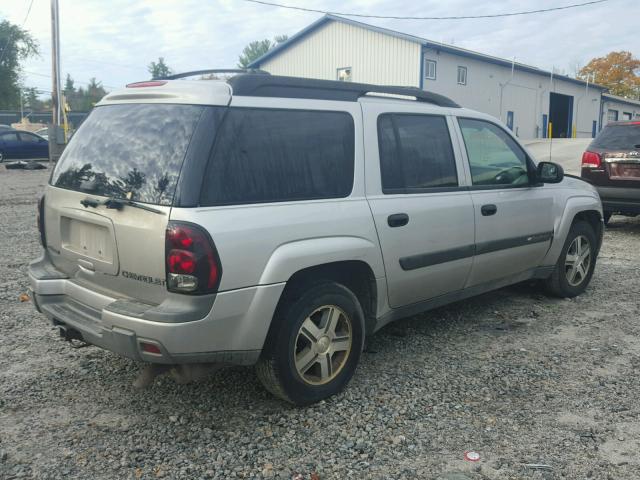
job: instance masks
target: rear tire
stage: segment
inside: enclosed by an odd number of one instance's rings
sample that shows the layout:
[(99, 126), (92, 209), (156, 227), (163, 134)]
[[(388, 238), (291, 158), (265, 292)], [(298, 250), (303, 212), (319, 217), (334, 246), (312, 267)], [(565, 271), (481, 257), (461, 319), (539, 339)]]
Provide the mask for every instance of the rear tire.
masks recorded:
[(550, 294), (563, 298), (572, 298), (584, 292), (592, 277), (596, 262), (597, 243), (596, 236), (590, 224), (579, 220), (572, 225), (552, 275), (544, 281), (546, 289)]
[(267, 390), (279, 398), (299, 406), (311, 404), (331, 396), (341, 391), (351, 379), (356, 369), (364, 344), (364, 314), (356, 296), (343, 285), (333, 282), (324, 282), (307, 288), (301, 295), (287, 301), (279, 307), (261, 357), (256, 366), (257, 375)]

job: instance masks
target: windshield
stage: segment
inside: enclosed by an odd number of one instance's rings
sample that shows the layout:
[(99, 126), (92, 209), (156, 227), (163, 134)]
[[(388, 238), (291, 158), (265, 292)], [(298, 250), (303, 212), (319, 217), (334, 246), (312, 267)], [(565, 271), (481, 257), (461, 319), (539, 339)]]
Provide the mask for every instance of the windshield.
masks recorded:
[(149, 104), (124, 104), (96, 107), (73, 137), (60, 159), (51, 179), (51, 184), (57, 187), (99, 195), (132, 200), (160, 205), (171, 205), (184, 158), (193, 132), (204, 107), (191, 105)]
[(606, 150), (635, 150), (640, 149), (640, 123), (633, 123), (629, 124), (615, 125), (607, 125), (594, 140), (590, 147)]

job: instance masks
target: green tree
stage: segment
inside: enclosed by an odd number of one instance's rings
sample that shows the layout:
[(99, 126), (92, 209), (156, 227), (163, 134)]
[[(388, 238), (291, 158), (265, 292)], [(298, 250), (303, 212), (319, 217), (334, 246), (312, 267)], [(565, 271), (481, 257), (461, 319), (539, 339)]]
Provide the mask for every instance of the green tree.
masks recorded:
[(44, 109), (44, 102), (39, 99), (39, 94), (37, 89), (33, 87), (22, 89), (23, 97), (23, 104), (24, 108), (34, 111), (40, 111)]
[(152, 61), (147, 68), (153, 79), (165, 78), (173, 73), (172, 69), (167, 65), (166, 65), (164, 61), (164, 57), (159, 57), (158, 61), (157, 63)]
[(107, 94), (107, 92), (99, 81), (95, 77), (90, 79), (89, 82), (85, 88), (81, 87), (75, 88), (75, 83), (71, 76), (68, 74), (66, 78), (64, 89), (64, 93), (67, 103), (72, 111), (83, 111), (85, 112), (91, 110), (98, 101)]
[(610, 92), (615, 95), (633, 98), (639, 98), (640, 88), (640, 59), (634, 57), (632, 53), (627, 51), (614, 51), (603, 57), (594, 58), (584, 67), (580, 71), (578, 76), (583, 79), (590, 78), (594, 78), (594, 82), (609, 88)]
[(38, 45), (35, 39), (24, 29), (5, 20), (0, 21), (0, 109), (17, 108), (20, 103), (20, 85), (19, 78), (21, 67), (21, 62), (32, 56), (38, 55)]
[(272, 40), (267, 39), (254, 41), (245, 46), (239, 58), (238, 67), (241, 68), (246, 69), (251, 62), (263, 55), (273, 48), (284, 42), (288, 39), (288, 35), (281, 35), (276, 37)]

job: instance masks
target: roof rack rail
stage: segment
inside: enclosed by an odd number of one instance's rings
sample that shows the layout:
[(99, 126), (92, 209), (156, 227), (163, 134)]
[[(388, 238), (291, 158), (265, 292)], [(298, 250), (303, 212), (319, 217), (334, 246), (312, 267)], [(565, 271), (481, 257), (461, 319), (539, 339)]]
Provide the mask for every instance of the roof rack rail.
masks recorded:
[(224, 73), (249, 74), (270, 75), (269, 73), (263, 70), (257, 69), (236, 69), (230, 68), (228, 69), (208, 69), (192, 71), (169, 75), (158, 79), (159, 80), (172, 80), (198, 75)]
[(418, 101), (432, 104), (443, 107), (460, 108), (460, 106), (448, 97), (414, 87), (394, 86), (386, 86), (336, 81), (301, 78), (247, 73), (229, 78), (227, 82), (232, 86), (234, 95), (251, 96), (313, 99), (347, 101), (356, 101), (360, 98), (369, 94), (395, 95), (413, 97)]

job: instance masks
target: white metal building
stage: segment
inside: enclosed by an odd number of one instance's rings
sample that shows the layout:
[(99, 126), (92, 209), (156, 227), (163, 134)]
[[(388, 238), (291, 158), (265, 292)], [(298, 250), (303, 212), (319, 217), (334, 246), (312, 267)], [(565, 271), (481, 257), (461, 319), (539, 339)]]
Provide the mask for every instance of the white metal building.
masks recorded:
[(553, 137), (592, 137), (601, 127), (601, 97), (606, 88), (522, 64), (332, 15), (326, 15), (253, 62), (250, 67), (263, 69), (273, 74), (390, 85), (414, 86), (448, 96), (461, 105), (490, 114), (502, 120), (519, 136), (525, 139), (546, 137), (551, 130)]
[(640, 120), (640, 100), (633, 100), (609, 94), (602, 94), (602, 119), (601, 121), (603, 125), (611, 121)]

